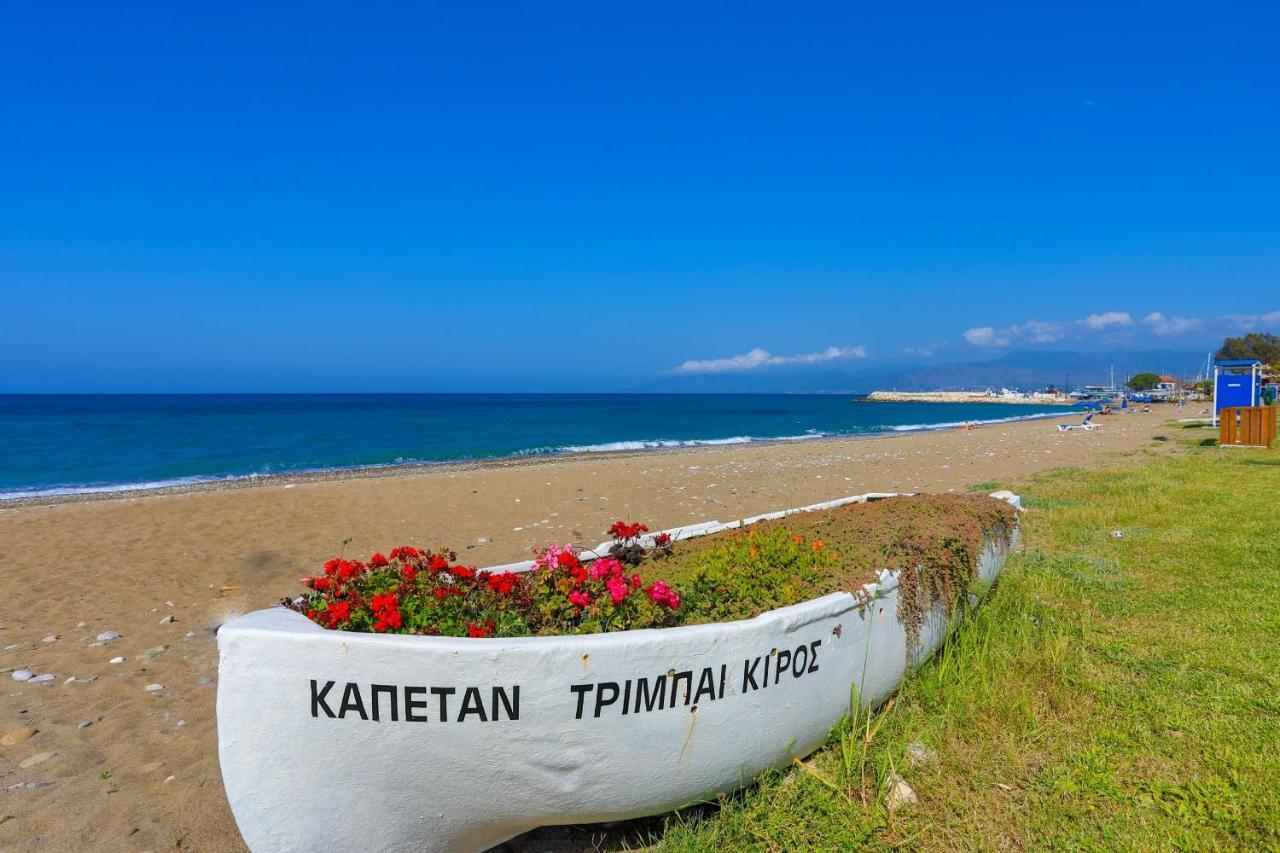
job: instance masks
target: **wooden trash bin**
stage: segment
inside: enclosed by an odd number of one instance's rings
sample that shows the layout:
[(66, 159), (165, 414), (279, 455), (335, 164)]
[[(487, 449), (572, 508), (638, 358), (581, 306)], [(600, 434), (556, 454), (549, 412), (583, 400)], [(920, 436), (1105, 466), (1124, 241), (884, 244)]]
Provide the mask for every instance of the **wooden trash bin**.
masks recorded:
[(1227, 407), (1220, 410), (1219, 423), (1219, 446), (1246, 446), (1269, 447), (1277, 440), (1277, 406), (1272, 406)]

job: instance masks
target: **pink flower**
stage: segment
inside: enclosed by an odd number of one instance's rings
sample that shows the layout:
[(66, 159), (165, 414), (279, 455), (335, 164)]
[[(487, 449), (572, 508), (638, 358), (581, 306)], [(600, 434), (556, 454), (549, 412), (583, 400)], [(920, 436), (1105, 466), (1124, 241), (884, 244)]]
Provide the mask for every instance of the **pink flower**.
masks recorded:
[(608, 557), (604, 557), (593, 562), (589, 570), (589, 575), (592, 579), (597, 580), (620, 577), (623, 571), (623, 566), (618, 560)]
[(537, 553), (535, 560), (535, 569), (553, 569), (557, 567), (564, 567), (568, 568), (577, 565), (578, 561), (573, 550), (573, 546), (569, 544), (551, 544)]
[(680, 604), (680, 597), (663, 581), (658, 581), (646, 589), (646, 593), (652, 602), (661, 606), (665, 606), (671, 609), (677, 609)]
[(628, 595), (630, 591), (625, 581), (619, 577), (613, 577), (606, 581), (606, 586), (612, 600), (615, 605), (621, 603)]
[(568, 598), (571, 603), (578, 607), (585, 607), (589, 606), (591, 602), (591, 598), (586, 592), (579, 590), (573, 590), (568, 594)]

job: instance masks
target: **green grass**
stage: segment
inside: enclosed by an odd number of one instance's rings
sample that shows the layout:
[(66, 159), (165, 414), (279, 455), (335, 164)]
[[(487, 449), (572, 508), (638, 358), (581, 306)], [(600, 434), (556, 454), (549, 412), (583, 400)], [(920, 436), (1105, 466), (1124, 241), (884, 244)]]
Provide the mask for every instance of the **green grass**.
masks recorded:
[[(1026, 497), (1025, 550), (1011, 559), (992, 594), (937, 656), (915, 674), (886, 708), (844, 723), (828, 748), (721, 801), (668, 817), (652, 839), (658, 850), (907, 848), (914, 849), (1280, 849), (1280, 510), (1277, 505), (1279, 451), (1194, 449), (1103, 471), (1062, 470), (1010, 485)], [(889, 811), (885, 796), (896, 773), (916, 791), (920, 802)]]

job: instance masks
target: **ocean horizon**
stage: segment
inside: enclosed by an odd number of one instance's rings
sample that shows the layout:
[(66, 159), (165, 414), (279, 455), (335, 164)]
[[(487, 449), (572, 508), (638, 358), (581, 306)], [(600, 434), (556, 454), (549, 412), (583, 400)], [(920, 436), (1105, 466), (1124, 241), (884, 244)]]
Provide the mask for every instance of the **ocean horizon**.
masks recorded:
[(1064, 414), (1061, 406), (984, 403), (863, 403), (857, 394), (448, 394), (0, 394), (0, 500), (159, 488), (274, 476), (527, 457), (834, 438), (948, 428), (968, 422), (992, 423)]

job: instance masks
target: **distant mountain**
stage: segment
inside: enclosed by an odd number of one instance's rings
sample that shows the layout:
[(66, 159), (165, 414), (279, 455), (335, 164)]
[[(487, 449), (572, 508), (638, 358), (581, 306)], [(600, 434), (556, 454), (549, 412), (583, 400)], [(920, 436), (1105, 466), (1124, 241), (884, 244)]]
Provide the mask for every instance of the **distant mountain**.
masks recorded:
[(1028, 390), (1052, 385), (1059, 387), (1069, 381), (1073, 388), (1088, 384), (1107, 384), (1113, 366), (1117, 383), (1122, 383), (1126, 376), (1146, 371), (1192, 378), (1204, 363), (1205, 353), (1197, 350), (1167, 349), (1108, 351), (1071, 351), (1022, 349), (1011, 351), (993, 359), (980, 361), (855, 363), (845, 367), (804, 368), (796, 366), (765, 368), (745, 372), (663, 377), (638, 390), (656, 392), (709, 393), (857, 393), (875, 390), (900, 390), (977, 389), (1005, 387)]

